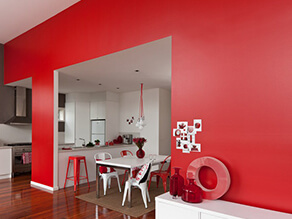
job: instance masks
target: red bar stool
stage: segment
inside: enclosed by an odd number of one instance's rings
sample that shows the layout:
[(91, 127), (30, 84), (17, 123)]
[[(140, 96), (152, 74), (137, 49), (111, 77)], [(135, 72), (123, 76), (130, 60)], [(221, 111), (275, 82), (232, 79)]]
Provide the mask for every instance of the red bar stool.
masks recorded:
[[(67, 180), (75, 181), (74, 182), (74, 191), (76, 191), (76, 184), (77, 182), (79, 186), (79, 182), (80, 178), (83, 179), (87, 179), (88, 187), (90, 187), (88, 177), (87, 169), (86, 160), (85, 156), (75, 155), (77, 156), (69, 156), (68, 161), (66, 176), (65, 180), (64, 187), (65, 188)], [(80, 176), (80, 161), (84, 161), (85, 170), (86, 174), (86, 176)], [(74, 176), (68, 176), (68, 172), (70, 164), (70, 161), (73, 161), (74, 171)]]

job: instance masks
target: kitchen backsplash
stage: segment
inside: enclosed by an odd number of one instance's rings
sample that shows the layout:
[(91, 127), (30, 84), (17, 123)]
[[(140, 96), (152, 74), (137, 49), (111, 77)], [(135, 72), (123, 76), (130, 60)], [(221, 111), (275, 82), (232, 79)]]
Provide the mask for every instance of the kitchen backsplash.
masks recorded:
[(13, 126), (4, 124), (0, 124), (0, 145), (4, 145), (2, 144), (7, 143), (28, 142), (31, 142), (32, 140), (32, 129), (31, 125), (19, 126)]

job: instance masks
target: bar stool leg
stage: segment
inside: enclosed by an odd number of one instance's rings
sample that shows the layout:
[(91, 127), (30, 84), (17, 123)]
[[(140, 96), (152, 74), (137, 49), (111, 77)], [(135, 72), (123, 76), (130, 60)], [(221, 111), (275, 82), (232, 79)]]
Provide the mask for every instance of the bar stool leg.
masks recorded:
[(86, 174), (87, 184), (88, 182), (88, 186), (90, 189), (90, 186), (89, 182), (87, 169), (86, 158), (84, 158), (84, 162)]
[(67, 171), (66, 172), (65, 180), (64, 185), (64, 189), (66, 186), (66, 185), (68, 174), (69, 167), (70, 163), (70, 159), (68, 159)]
[(74, 159), (74, 192), (76, 192), (77, 177), (77, 167), (78, 163), (77, 159)]
[(77, 160), (77, 177), (76, 175), (77, 179), (77, 184), (79, 187), (80, 179), (80, 160)]

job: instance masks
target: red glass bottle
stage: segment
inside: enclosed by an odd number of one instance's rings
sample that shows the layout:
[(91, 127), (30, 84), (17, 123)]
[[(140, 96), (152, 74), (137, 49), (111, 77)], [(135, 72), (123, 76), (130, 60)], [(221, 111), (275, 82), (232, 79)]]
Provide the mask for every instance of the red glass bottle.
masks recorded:
[(182, 189), (184, 185), (184, 181), (183, 177), (179, 174), (179, 170), (182, 169), (178, 167), (174, 167), (175, 172), (170, 178), (170, 194), (175, 197), (177, 196), (181, 196), (183, 191)]
[(198, 203), (202, 202), (202, 198), (203, 192), (201, 188), (200, 187), (196, 185), (195, 180), (191, 178), (189, 178), (189, 183), (188, 185), (184, 185), (183, 187), (182, 200), (188, 202), (194, 203)]

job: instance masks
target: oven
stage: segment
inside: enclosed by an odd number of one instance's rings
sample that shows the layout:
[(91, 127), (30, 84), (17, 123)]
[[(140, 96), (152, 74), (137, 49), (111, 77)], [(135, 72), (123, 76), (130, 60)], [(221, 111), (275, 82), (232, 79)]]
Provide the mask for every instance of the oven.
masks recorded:
[(12, 176), (16, 176), (14, 175), (17, 174), (31, 172), (31, 163), (24, 162), (23, 159), (23, 154), (32, 152), (32, 150), (31, 143), (14, 143), (12, 144), (7, 144), (7, 146), (11, 146), (12, 148)]

